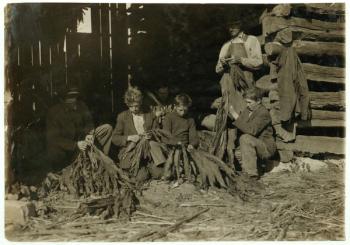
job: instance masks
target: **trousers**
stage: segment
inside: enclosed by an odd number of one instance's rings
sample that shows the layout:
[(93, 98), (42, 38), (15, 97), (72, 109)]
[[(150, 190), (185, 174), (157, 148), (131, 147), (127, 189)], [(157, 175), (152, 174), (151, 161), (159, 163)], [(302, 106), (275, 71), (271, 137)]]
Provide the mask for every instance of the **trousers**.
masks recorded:
[(253, 136), (248, 134), (244, 134), (240, 137), (239, 141), (240, 145), (238, 150), (236, 152), (236, 157), (239, 161), (241, 163), (242, 171), (247, 173), (248, 175), (253, 176), (257, 176), (258, 174), (258, 169), (257, 162), (258, 158), (262, 160), (265, 160), (273, 156), (272, 155), (269, 151), (264, 141)]

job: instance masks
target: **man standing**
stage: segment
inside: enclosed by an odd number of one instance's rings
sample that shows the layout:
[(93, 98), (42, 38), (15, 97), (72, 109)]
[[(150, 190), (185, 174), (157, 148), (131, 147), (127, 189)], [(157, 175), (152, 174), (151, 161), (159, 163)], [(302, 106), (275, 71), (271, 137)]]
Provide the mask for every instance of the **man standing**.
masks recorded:
[(233, 125), (238, 128), (241, 134), (239, 138), (240, 146), (242, 170), (251, 177), (255, 178), (259, 178), (257, 163), (258, 158), (262, 160), (266, 160), (274, 155), (276, 151), (276, 146), (272, 128), (270, 115), (267, 109), (261, 104), (262, 94), (258, 88), (249, 88), (243, 95), (248, 107), (239, 115), (230, 105), (230, 113), (234, 120)]
[(236, 138), (236, 134), (235, 130), (227, 130), (227, 118), (229, 115), (229, 107), (232, 106), (237, 113), (242, 112), (246, 106), (245, 100), (243, 99), (242, 94), (245, 90), (253, 86), (254, 80), (252, 71), (260, 68), (263, 63), (261, 50), (259, 40), (254, 36), (244, 34), (242, 27), (242, 21), (237, 21), (229, 23), (229, 31), (231, 35), (231, 40), (225, 43), (221, 49), (216, 67), (216, 72), (223, 75), (220, 81), (222, 96), (221, 103), (218, 103), (218, 110), (214, 130), (216, 133), (210, 152), (222, 159), (226, 154), (228, 156), (229, 162), (233, 163), (233, 158), (234, 142)]
[(111, 144), (112, 126), (105, 124), (95, 129), (91, 115), (86, 105), (82, 101), (78, 101), (79, 92), (77, 87), (72, 86), (68, 89), (62, 102), (50, 108), (47, 117), (47, 130), (46, 134), (47, 140), (47, 149), (48, 159), (51, 165), (51, 170), (58, 171), (69, 165), (72, 161), (79, 151), (85, 151), (89, 145), (94, 143), (102, 149), (105, 154), (108, 154)]

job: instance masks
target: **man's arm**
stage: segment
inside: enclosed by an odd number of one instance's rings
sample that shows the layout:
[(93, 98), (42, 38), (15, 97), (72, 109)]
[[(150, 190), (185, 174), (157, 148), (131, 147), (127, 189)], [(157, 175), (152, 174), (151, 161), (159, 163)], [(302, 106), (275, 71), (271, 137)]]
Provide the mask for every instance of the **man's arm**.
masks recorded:
[(77, 142), (73, 141), (73, 140), (62, 137), (61, 132), (60, 134), (61, 129), (61, 125), (59, 125), (57, 116), (55, 111), (51, 111), (48, 113), (46, 125), (47, 125), (47, 136), (46, 134), (48, 144), (52, 145), (56, 145), (62, 149), (69, 151), (74, 151), (77, 147)]
[(92, 130), (94, 129), (94, 125), (92, 117), (90, 112), (86, 104), (82, 103), (81, 104), (81, 112), (83, 115), (85, 125), (84, 126), (83, 133), (84, 131), (85, 135), (87, 134), (92, 134)]
[(199, 138), (197, 132), (195, 123), (193, 118), (192, 117), (189, 121), (189, 144), (190, 144), (195, 147), (197, 147), (199, 144)]
[(246, 114), (245, 112), (241, 114), (233, 124), (240, 130), (245, 134), (249, 134), (253, 136), (258, 136), (261, 132), (267, 126), (271, 123), (271, 118), (267, 110), (259, 109), (260, 110), (258, 114), (251, 120), (248, 121), (248, 116), (244, 115)]
[(126, 135), (124, 135), (125, 119), (123, 115), (123, 113), (120, 113), (117, 118), (117, 120), (115, 128), (112, 135), (112, 141), (115, 145), (120, 147), (122, 146), (126, 146), (128, 136)]
[(225, 65), (222, 60), (226, 58), (228, 51), (230, 43), (231, 42), (228, 42), (224, 44), (221, 49), (219, 54), (219, 58), (216, 66), (216, 73), (220, 74), (221, 73), (225, 70)]
[(248, 68), (253, 69), (258, 69), (263, 63), (261, 48), (260, 44), (258, 40), (255, 36), (248, 36), (248, 38), (245, 44), (245, 46), (247, 50), (247, 58), (241, 58), (241, 61), (242, 65)]

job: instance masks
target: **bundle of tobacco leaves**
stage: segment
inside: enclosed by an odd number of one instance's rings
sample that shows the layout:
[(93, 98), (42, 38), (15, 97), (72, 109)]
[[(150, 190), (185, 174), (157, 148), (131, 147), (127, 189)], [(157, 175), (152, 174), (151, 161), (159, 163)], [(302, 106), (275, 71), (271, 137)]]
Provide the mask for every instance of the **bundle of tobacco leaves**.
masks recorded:
[(229, 167), (217, 157), (206, 152), (199, 150), (195, 150), (188, 151), (183, 145), (179, 145), (171, 148), (169, 152), (168, 158), (165, 164), (164, 171), (164, 178), (167, 179), (175, 178), (175, 179), (179, 180), (183, 178), (190, 182), (198, 182), (202, 188), (207, 188), (210, 186), (216, 186), (221, 187), (227, 189), (231, 187), (229, 186), (235, 183), (234, 177), (236, 176), (235, 171)]
[(129, 178), (127, 174), (114, 163), (114, 161), (93, 145), (85, 151), (80, 153), (74, 162), (67, 168), (63, 171), (61, 185), (65, 187), (71, 192), (78, 196), (82, 196), (89, 199), (81, 203), (77, 213), (82, 214), (87, 214), (85, 213), (100, 215), (104, 218), (109, 218), (115, 214), (119, 215), (122, 211), (130, 217), (130, 214), (135, 211), (138, 200), (135, 194), (136, 187), (134, 181)]
[(107, 156), (96, 147), (91, 145), (88, 150), (81, 152), (72, 164), (70, 174), (70, 179), (75, 192), (79, 196), (102, 195), (118, 193), (122, 187), (127, 187), (133, 190), (134, 184), (124, 172)]
[(122, 190), (116, 195), (110, 195), (106, 197), (103, 197), (90, 199), (80, 203), (78, 210), (77, 209), (76, 214), (81, 214), (100, 215), (104, 219), (106, 219), (115, 216), (119, 218), (121, 214), (125, 214), (130, 219), (132, 213), (136, 211), (136, 210), (139, 205), (139, 201), (134, 194), (133, 190), (127, 188)]
[(223, 159), (227, 147), (228, 133), (227, 129), (228, 111), (229, 100), (228, 98), (229, 96), (227, 92), (222, 97), (223, 101), (217, 111), (214, 129), (215, 135), (213, 139), (212, 143), (210, 147), (210, 153), (220, 158), (221, 159)]

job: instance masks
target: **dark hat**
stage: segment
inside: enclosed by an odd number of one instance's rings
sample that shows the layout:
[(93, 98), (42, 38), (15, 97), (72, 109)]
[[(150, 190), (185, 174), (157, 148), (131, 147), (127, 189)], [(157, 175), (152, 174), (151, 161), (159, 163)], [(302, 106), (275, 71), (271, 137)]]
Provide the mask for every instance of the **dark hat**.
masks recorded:
[(242, 20), (232, 20), (228, 21), (228, 24), (227, 24), (230, 29), (230, 27), (234, 27), (241, 28), (242, 26)]

